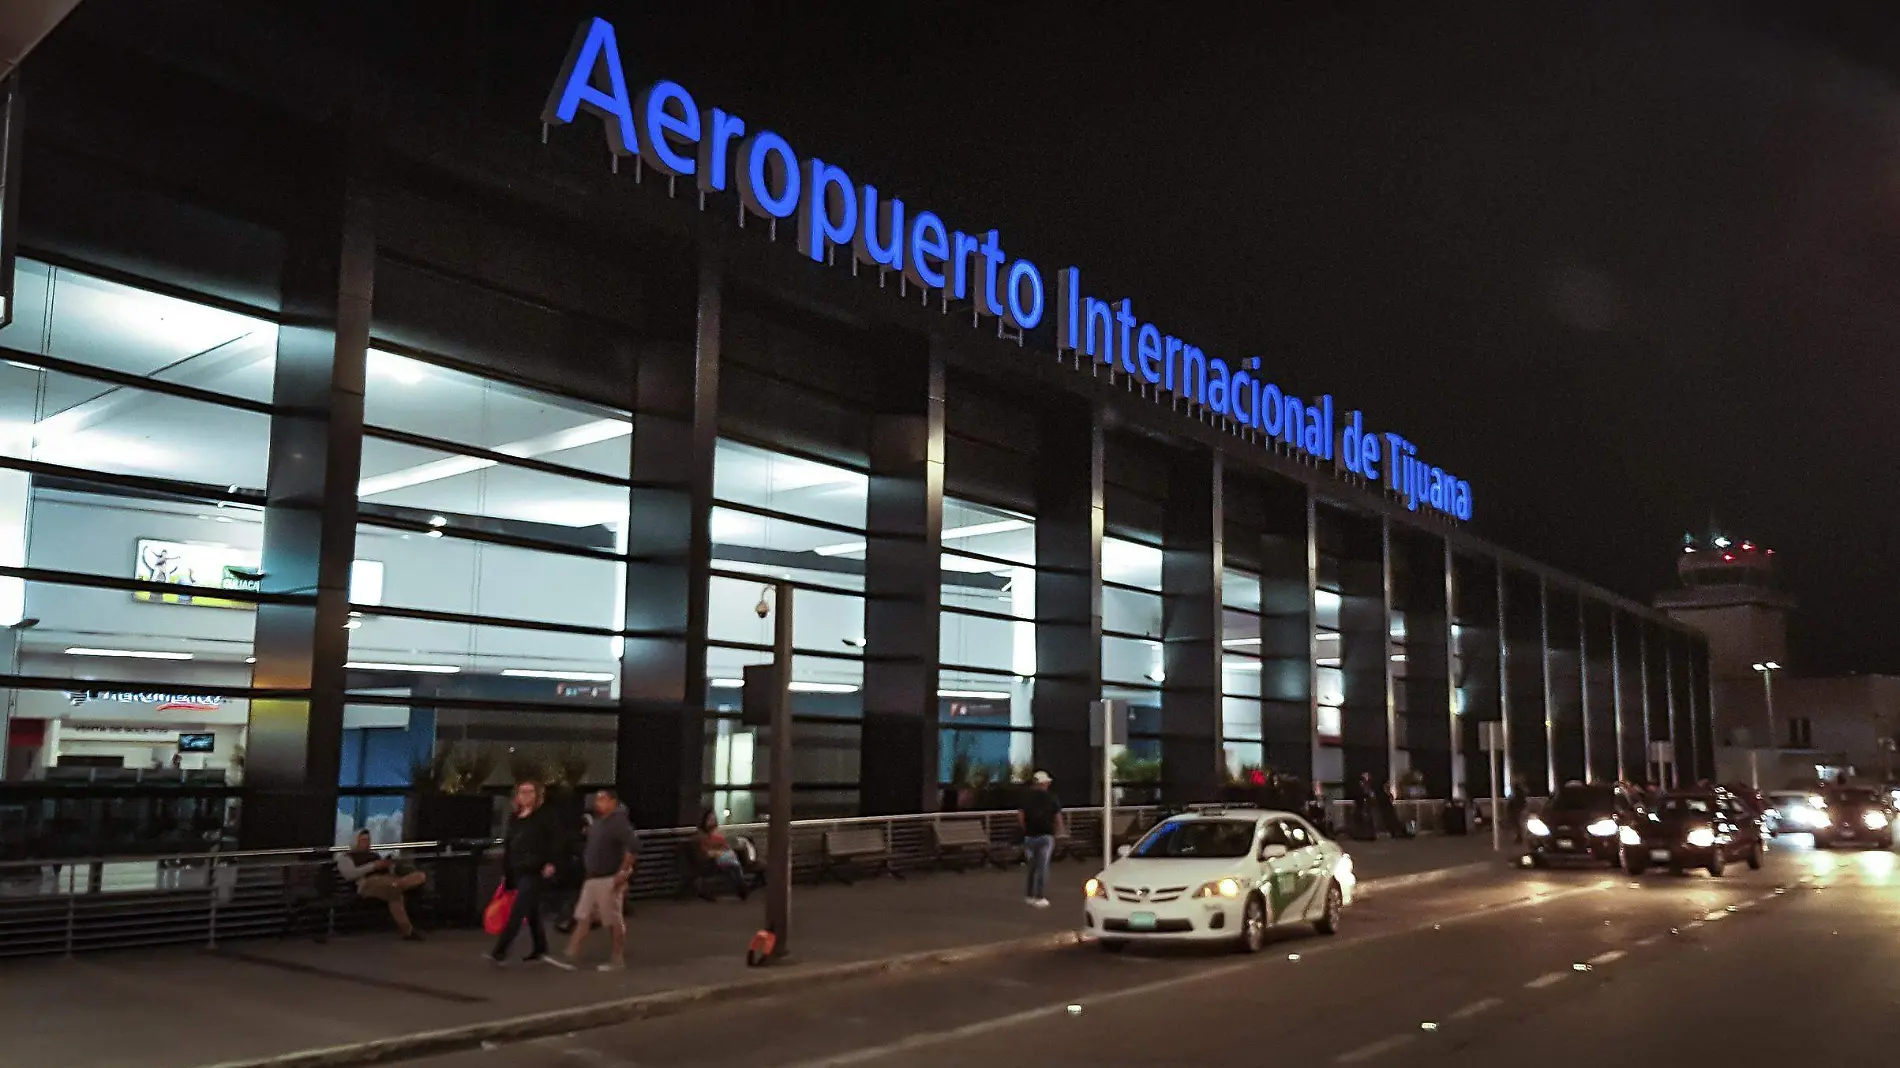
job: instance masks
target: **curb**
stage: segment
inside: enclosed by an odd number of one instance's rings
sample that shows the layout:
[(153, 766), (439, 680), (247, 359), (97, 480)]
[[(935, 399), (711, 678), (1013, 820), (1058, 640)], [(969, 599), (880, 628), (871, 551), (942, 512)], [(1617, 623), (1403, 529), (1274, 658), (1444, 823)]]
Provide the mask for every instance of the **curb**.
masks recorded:
[[(676, 989), (588, 1005), (337, 1046), (308, 1049), (274, 1056), (221, 1062), (204, 1068), (343, 1068), (411, 1059), (499, 1042), (514, 1042), (675, 1014), (699, 1006), (763, 998), (788, 987), (943, 968), (1016, 954), (1078, 945), (1088, 940), (1079, 930), (1069, 930), (977, 945), (803, 969), (797, 966), (770, 972), (760, 978)], [(1356, 885), (1355, 896), (1393, 891), (1493, 870), (1495, 862), (1479, 862), (1367, 880)]]

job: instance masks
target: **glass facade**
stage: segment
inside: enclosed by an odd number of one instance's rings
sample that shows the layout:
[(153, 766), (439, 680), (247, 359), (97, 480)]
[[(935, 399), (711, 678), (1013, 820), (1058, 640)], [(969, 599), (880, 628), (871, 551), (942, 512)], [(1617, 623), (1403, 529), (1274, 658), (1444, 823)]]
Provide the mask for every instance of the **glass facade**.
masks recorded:
[[(48, 785), (113, 785), (183, 800), (140, 841), (299, 845), (365, 825), (382, 841), (426, 830), (421, 797), (499, 792), (511, 778), (619, 786), (647, 828), (688, 823), (706, 806), (739, 823), (765, 814), (771, 733), (741, 721), (743, 669), (770, 659), (774, 624), (755, 610), (775, 583), (791, 587), (794, 814), (840, 816), (975, 802), (976, 786), (1053, 768), (1069, 805), (1100, 797), (1088, 727), (1094, 701), (1128, 703), (1129, 741), (1109, 755), (1124, 796), (1183, 805), (1265, 768), (1324, 783), (1455, 763), (1444, 742), (1409, 744), (1403, 726), (1440, 675), (1469, 718), (1513, 717), (1515, 774), (1569, 776), (1567, 748), (1528, 741), (1545, 720), (1521, 586), (1552, 583), (1625, 624), (1624, 660), (1652, 664), (1657, 698), (1628, 699), (1630, 722), (1692, 736), (1707, 648), (1649, 612), (1408, 514), (1375, 492), (1206, 416), (1170, 409), (1114, 370), (1049, 361), (1046, 338), (993, 336), (990, 321), (871, 271), (819, 270), (791, 293), (780, 275), (791, 228), (749, 226), (552, 145), (458, 171), (417, 153), (392, 108), (364, 133), (399, 166), (358, 174), (355, 153), (295, 121), (264, 136), (244, 87), (202, 84), (158, 62), (126, 118), (75, 97), (28, 172), (13, 323), (0, 334), (0, 853), (46, 830)], [(182, 169), (158, 182), (95, 124), (171, 119), (248, 170)], [(1454, 603), (1394, 601), (1392, 530), (1407, 530), (1419, 562), (1460, 552)], [(1442, 642), (1407, 632), (1435, 615), (1457, 621)], [(498, 97), (470, 116), (518, 111)], [(58, 145), (99, 142), (82, 158)]]

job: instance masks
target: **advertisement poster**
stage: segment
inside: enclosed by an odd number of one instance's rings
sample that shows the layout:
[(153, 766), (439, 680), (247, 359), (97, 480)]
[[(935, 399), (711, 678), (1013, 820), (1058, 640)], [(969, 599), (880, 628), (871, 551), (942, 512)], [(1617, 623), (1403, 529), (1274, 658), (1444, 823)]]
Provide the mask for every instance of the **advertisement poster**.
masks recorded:
[[(261, 551), (210, 543), (187, 543), (140, 538), (137, 542), (134, 577), (140, 581), (205, 589), (253, 592), (260, 589)], [(383, 564), (372, 561), (355, 561), (352, 566), (350, 594), (352, 603), (377, 606), (382, 600)], [(224, 599), (198, 592), (163, 593), (139, 591), (132, 594), (138, 601), (234, 609), (249, 609), (255, 606), (247, 602)]]

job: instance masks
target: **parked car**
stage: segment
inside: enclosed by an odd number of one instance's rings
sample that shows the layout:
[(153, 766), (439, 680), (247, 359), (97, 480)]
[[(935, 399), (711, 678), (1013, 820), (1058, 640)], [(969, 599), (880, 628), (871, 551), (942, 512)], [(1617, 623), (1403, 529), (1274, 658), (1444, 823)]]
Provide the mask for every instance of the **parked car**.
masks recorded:
[(1632, 875), (1640, 874), (1650, 866), (1666, 864), (1676, 875), (1695, 867), (1706, 868), (1710, 875), (1720, 878), (1729, 862), (1744, 861), (1752, 870), (1761, 868), (1766, 845), (1761, 819), (1736, 795), (1720, 788), (1712, 790), (1682, 791), (1666, 794), (1632, 836), (1638, 840), (1629, 843), (1627, 868)]
[(1557, 863), (1597, 863), (1614, 867), (1623, 865), (1624, 832), (1647, 817), (1636, 794), (1620, 784), (1586, 784), (1572, 781), (1557, 790), (1540, 814), (1525, 819), (1531, 863), (1540, 868)]
[(1328, 936), (1338, 931), (1342, 909), (1351, 903), (1356, 882), (1350, 855), (1298, 815), (1269, 809), (1204, 810), (1174, 816), (1157, 825), (1085, 885), (1085, 925), (1105, 951), (1118, 951), (1135, 941), (1229, 941), (1248, 953), (1263, 948), (1268, 928), (1307, 923)]
[(1795, 833), (1811, 833), (1829, 822), (1824, 810), (1825, 802), (1819, 793), (1811, 790), (1779, 790), (1768, 793), (1768, 800), (1776, 814), (1770, 832), (1776, 836)]

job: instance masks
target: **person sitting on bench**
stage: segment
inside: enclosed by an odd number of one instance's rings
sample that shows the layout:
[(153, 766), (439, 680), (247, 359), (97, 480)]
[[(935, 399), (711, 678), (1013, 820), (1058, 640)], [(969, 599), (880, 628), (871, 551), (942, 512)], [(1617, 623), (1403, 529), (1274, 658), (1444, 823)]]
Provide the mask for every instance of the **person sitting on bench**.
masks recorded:
[(414, 870), (398, 875), (395, 863), (373, 851), (369, 830), (357, 832), (352, 849), (338, 854), (336, 864), (343, 879), (354, 886), (359, 896), (384, 901), (398, 931), (405, 940), (418, 941), (423, 939), (408, 916), (405, 897), (407, 893), (424, 885), (427, 876), (422, 872)]
[(715, 812), (709, 808), (703, 813), (696, 836), (696, 845), (701, 856), (712, 864), (730, 881), (741, 900), (747, 897), (750, 889), (744, 866), (720, 829)]

